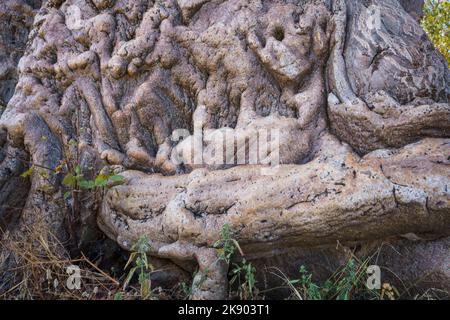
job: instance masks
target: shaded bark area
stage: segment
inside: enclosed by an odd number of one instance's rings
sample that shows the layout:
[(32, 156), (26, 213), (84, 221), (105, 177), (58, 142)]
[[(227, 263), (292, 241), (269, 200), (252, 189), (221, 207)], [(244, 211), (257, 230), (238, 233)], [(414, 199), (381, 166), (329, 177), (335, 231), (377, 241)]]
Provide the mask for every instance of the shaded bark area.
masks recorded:
[[(29, 33), (32, 27), (34, 16), (41, 6), (41, 0), (27, 0), (19, 1), (13, 0), (3, 1), (0, 11), (0, 26), (1, 30), (0, 45), (0, 115), (2, 114), (8, 102), (13, 95), (18, 78), (17, 66), (20, 59), (24, 53)], [(20, 178), (19, 174), (27, 169), (28, 165), (26, 161), (27, 157), (26, 151), (20, 148), (9, 147), (7, 144), (7, 133), (4, 129), (0, 129), (0, 227), (3, 231), (7, 225), (15, 225), (20, 216), (21, 211), (25, 203), (30, 186), (28, 181)]]
[(41, 0), (4, 0), (0, 9), (0, 25), (1, 29), (0, 52), (0, 113), (2, 112), (9, 100), (13, 95), (15, 86), (18, 80), (17, 65), (25, 50), (25, 46), (28, 38), (28, 34), (32, 26), (34, 15), (41, 5)]
[(409, 14), (418, 21), (423, 17), (423, 14), (424, 0), (401, 0), (400, 3)]

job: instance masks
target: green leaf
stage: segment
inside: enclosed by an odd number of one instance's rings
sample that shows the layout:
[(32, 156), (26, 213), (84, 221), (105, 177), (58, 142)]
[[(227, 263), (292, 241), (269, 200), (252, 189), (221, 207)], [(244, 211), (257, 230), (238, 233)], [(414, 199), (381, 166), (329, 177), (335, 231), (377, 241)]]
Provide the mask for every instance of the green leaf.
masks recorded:
[(120, 175), (113, 175), (111, 176), (107, 179), (111, 182), (120, 183), (118, 182), (122, 183), (124, 181), (124, 177)]
[(64, 177), (62, 182), (64, 186), (70, 187), (74, 187), (76, 183), (76, 178), (71, 173), (67, 173), (65, 177)]
[(139, 283), (142, 283), (146, 281), (150, 280), (150, 274), (145, 272), (141, 272), (139, 275), (138, 279)]
[(54, 188), (50, 185), (48, 184), (44, 184), (40, 186), (39, 189), (40, 190), (44, 192), (51, 192), (53, 189)]
[(123, 293), (121, 292), (117, 292), (114, 296), (114, 300), (123, 300)]
[(80, 187), (83, 189), (91, 189), (95, 188), (95, 182), (91, 180), (87, 180), (83, 179), (79, 182)]
[(108, 181), (108, 176), (104, 174), (99, 174), (95, 179), (95, 183), (94, 181), (95, 186), (99, 187), (103, 187), (107, 185)]
[(72, 196), (70, 195), (72, 195), (70, 191), (68, 191), (64, 193), (64, 199), (66, 200)]
[(42, 169), (38, 171), (39, 176), (41, 176), (43, 178), (48, 178), (49, 176), (49, 174), (46, 169)]
[(33, 166), (31, 167), (20, 175), (23, 178), (27, 178), (31, 176), (33, 172), (34, 167)]
[(75, 168), (75, 173), (78, 175), (82, 174), (81, 173), (81, 168), (78, 164)]

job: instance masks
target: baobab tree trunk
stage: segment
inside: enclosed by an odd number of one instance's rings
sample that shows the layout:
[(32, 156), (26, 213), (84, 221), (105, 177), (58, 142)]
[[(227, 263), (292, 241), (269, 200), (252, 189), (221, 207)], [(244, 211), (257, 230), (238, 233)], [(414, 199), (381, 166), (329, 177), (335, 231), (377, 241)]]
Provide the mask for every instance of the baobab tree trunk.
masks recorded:
[[(3, 228), (20, 238), (31, 229), (45, 229), (75, 251), (97, 239), (100, 231), (128, 251), (142, 234), (149, 238), (149, 256), (171, 260), (183, 269), (195, 261), (206, 281), (194, 281), (194, 298), (226, 298), (228, 264), (218, 261), (214, 247), (223, 225), (230, 225), (234, 236), (248, 256), (269, 257), (279, 248), (313, 248), (345, 243), (363, 243), (411, 234), (432, 240), (448, 235), (450, 227), (450, 73), (444, 58), (436, 52), (418, 23), (423, 1), (374, 0), (262, 1), (225, 0), (221, 1), (50, 0), (25, 10), (27, 18), (35, 15), (26, 46), (12, 82), (17, 80), (13, 97), (3, 93), (3, 101), (10, 100), (0, 119), (2, 147), (0, 213)], [(103, 166), (126, 177), (124, 184), (112, 186), (104, 193), (77, 192), (69, 199), (62, 178), (78, 166), (86, 177), (94, 177)], [(29, 180), (18, 176), (31, 166)]]

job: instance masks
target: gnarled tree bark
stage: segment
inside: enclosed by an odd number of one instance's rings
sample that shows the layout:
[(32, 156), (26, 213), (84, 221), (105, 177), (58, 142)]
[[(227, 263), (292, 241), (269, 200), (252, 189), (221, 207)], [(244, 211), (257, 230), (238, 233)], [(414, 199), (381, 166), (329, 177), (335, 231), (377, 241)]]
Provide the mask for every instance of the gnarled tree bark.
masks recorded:
[[(135, 0), (46, 0), (35, 17), (24, 54), (17, 67), (19, 76), (15, 91), (1, 117), (2, 137), (0, 216), (4, 227), (20, 237), (25, 231), (24, 226), (40, 225), (77, 249), (96, 237), (95, 223), (110, 238), (129, 251), (141, 234), (150, 238), (149, 256), (171, 260), (185, 270), (195, 260), (205, 281), (194, 280), (194, 298), (224, 298), (227, 294), (227, 264), (217, 259), (214, 243), (220, 238), (220, 229), (228, 223), (247, 256), (269, 257), (279, 248), (310, 248), (345, 243), (361, 243), (414, 233), (436, 239), (450, 232), (450, 73), (444, 58), (436, 52), (418, 23), (422, 1), (374, 0), (284, 0), (159, 1)], [(93, 176), (104, 164), (127, 178), (123, 185), (112, 186), (103, 197), (77, 202), (63, 198), (62, 173), (46, 176), (34, 170), (29, 183), (17, 177), (25, 170), (27, 161), (39, 167), (54, 169), (64, 163), (66, 172), (78, 164), (86, 176)], [(236, 160), (236, 156), (250, 149), (262, 132), (269, 132), (269, 138), (257, 142), (267, 153)], [(225, 164), (213, 161), (224, 143), (229, 147), (223, 153), (232, 161)], [(270, 167), (266, 162), (279, 153), (280, 166)], [(173, 137), (174, 130), (188, 133), (179, 141)], [(200, 142), (201, 151), (191, 149)], [(15, 212), (4, 208), (19, 207)]]

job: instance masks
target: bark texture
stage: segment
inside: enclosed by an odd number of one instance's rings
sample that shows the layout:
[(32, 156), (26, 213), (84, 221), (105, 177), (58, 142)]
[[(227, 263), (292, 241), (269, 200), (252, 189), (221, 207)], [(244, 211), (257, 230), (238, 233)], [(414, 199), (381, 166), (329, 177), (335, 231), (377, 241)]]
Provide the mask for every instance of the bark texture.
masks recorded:
[[(422, 1), (374, 0), (250, 0), (92, 0), (45, 1), (37, 13), (38, 2), (12, 1), (7, 4), (20, 7), (27, 22), (36, 14), (33, 24), (23, 23), (21, 44), (28, 42), (20, 62), (11, 41), (3, 37), (1, 71), (0, 96), (7, 105), (0, 119), (1, 137), (0, 215), (5, 228), (23, 234), (23, 227), (39, 223), (76, 248), (97, 240), (96, 221), (102, 232), (129, 251), (141, 234), (150, 238), (149, 255), (170, 260), (183, 269), (189, 270), (193, 260), (200, 269), (193, 284), (193, 298), (224, 298), (227, 293), (227, 265), (218, 260), (213, 245), (219, 238), (222, 226), (229, 223), (237, 240), (248, 257), (269, 258), (281, 248), (313, 248), (341, 243), (364, 243), (413, 233), (431, 239), (450, 234), (450, 73), (444, 58), (437, 53), (419, 25)], [(104, 194), (68, 200), (63, 197), (62, 173), (49, 176), (33, 171), (29, 182), (18, 177), (29, 162), (51, 170), (62, 164), (67, 171), (79, 164), (85, 176), (93, 176), (104, 165), (127, 178), (124, 184), (112, 187)], [(236, 156), (252, 147), (255, 138), (263, 131), (278, 132), (276, 143), (271, 135), (258, 146), (267, 152), (238, 162)], [(229, 146), (223, 154), (232, 161), (225, 164), (213, 161), (224, 141)], [(268, 167), (268, 158), (278, 152), (280, 166)], [(198, 142), (197, 132), (203, 135), (201, 154), (191, 152)], [(173, 135), (175, 129), (187, 133), (180, 139)], [(11, 99), (11, 87), (18, 81)], [(437, 256), (446, 250), (436, 250)]]

